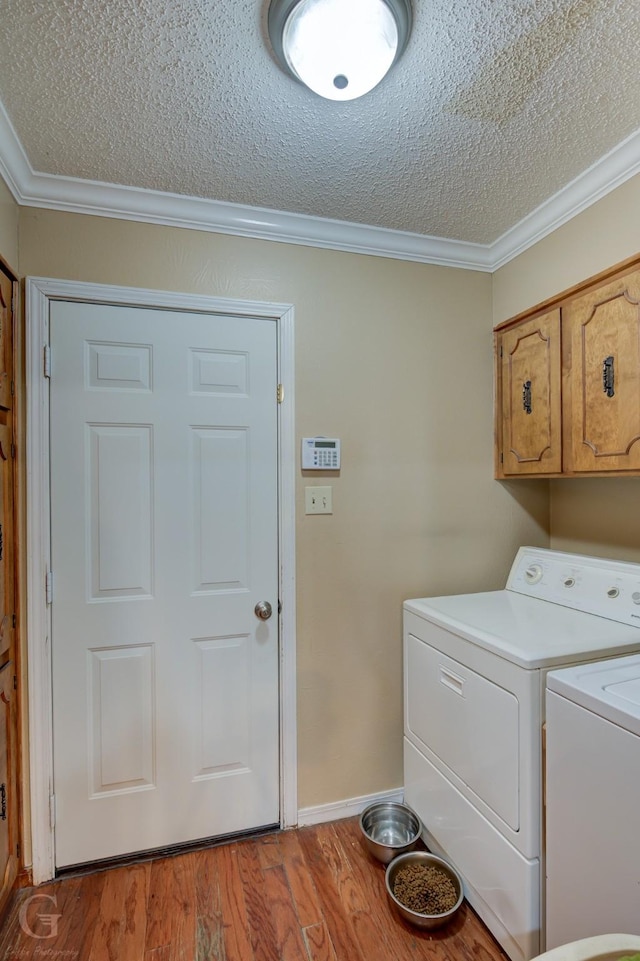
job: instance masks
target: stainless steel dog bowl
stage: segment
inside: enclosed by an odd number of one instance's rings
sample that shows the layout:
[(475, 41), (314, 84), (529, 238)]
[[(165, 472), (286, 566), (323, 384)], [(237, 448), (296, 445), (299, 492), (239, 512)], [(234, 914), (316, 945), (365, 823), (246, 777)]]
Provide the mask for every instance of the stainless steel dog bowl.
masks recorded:
[(420, 820), (410, 808), (400, 802), (376, 802), (363, 811), (360, 818), (360, 825), (365, 845), (370, 853), (384, 864), (388, 864), (398, 855), (412, 850), (419, 840), (422, 827)]
[[(456, 870), (444, 860), (430, 853), (422, 851), (414, 851), (397, 856), (387, 867), (385, 880), (388, 897), (394, 907), (403, 919), (418, 927), (427, 929), (436, 928), (452, 920), (460, 908), (464, 898), (462, 880)], [(433, 865), (437, 867), (450, 878), (458, 895), (456, 902), (452, 908), (445, 912), (438, 914), (430, 914), (418, 912), (409, 908), (396, 898), (394, 891), (395, 880), (399, 870), (409, 864)]]

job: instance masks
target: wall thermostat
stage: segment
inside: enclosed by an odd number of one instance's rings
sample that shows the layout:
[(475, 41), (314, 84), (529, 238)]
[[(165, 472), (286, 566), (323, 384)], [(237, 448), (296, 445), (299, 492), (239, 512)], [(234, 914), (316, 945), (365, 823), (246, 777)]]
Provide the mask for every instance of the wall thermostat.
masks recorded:
[(302, 446), (301, 465), (303, 470), (340, 470), (340, 440), (336, 438), (315, 437), (302, 439)]

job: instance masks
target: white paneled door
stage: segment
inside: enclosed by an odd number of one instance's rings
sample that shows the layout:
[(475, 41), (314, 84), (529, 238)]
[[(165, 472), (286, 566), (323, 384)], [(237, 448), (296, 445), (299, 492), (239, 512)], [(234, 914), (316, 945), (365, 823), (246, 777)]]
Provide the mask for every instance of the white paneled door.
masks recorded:
[[(56, 866), (61, 867), (279, 822), (279, 751), (276, 324), (269, 320), (61, 301), (51, 303), (51, 522), (53, 713)], [(263, 601), (274, 613), (262, 620), (254, 610)]]

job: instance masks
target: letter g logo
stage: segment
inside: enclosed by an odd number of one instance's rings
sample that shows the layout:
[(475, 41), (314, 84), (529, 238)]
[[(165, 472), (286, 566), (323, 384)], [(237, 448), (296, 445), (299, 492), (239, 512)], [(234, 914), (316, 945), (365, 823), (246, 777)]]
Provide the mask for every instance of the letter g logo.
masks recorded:
[(45, 933), (37, 933), (27, 916), (30, 907), (33, 902), (40, 901), (45, 901), (50, 903), (57, 909), (57, 900), (54, 895), (34, 894), (25, 900), (20, 907), (19, 914), (19, 920), (22, 930), (30, 937), (37, 939), (49, 939), (57, 936), (58, 930), (58, 919), (63, 915), (50, 913), (37, 913), (33, 923), (35, 927), (43, 929)]

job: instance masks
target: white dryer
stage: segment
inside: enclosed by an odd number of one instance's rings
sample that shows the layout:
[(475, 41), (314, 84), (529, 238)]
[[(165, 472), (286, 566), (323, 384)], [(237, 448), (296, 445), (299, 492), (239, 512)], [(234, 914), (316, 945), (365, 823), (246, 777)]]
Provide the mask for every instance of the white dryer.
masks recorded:
[(635, 655), (550, 673), (547, 678), (547, 947), (553, 948), (569, 941), (620, 931), (640, 936), (640, 656)]
[(505, 590), (411, 600), (404, 604), (404, 758), (405, 798), (423, 820), (427, 845), (453, 862), (464, 878), (466, 897), (514, 961), (528, 961), (544, 949), (543, 923), (544, 879), (542, 812), (542, 731), (546, 675), (550, 669), (640, 651), (640, 566), (534, 548), (521, 548), (513, 562)]

